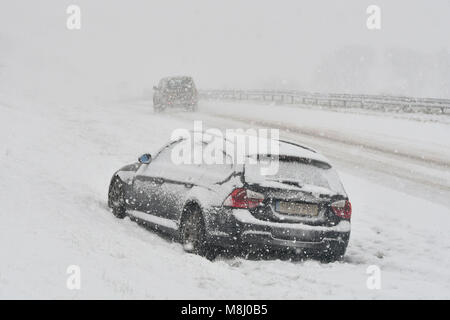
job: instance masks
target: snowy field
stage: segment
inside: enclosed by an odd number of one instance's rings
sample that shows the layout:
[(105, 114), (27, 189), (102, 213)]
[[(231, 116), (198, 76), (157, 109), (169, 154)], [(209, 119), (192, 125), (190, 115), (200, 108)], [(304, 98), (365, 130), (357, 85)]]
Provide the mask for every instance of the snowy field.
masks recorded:
[[(298, 107), (203, 101), (195, 114), (175, 110), (165, 114), (154, 114), (150, 102), (110, 103), (67, 105), (38, 104), (0, 96), (0, 298), (111, 298), (260, 299), (326, 299), (349, 298), (355, 299), (450, 298), (450, 122), (448, 117), (354, 112), (341, 112)], [(344, 261), (328, 264), (311, 261), (292, 262), (276, 260), (254, 261), (238, 258), (220, 257), (214, 262), (184, 252), (181, 246), (142, 228), (128, 220), (115, 219), (106, 206), (108, 184), (112, 173), (122, 165), (135, 161), (140, 154), (155, 151), (177, 127), (193, 128), (193, 120), (201, 120), (208, 126), (222, 128), (279, 127), (282, 136), (308, 144), (326, 155), (336, 165), (353, 206), (352, 235)], [(78, 265), (81, 269), (81, 290), (69, 290), (66, 286), (67, 275), (66, 270), (69, 265)], [(381, 290), (367, 289), (367, 267), (376, 264), (381, 270)]]

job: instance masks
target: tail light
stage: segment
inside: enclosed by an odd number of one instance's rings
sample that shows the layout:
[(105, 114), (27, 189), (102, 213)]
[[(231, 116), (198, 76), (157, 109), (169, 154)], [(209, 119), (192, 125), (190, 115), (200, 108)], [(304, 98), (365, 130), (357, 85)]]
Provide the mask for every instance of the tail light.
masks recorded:
[(346, 200), (341, 200), (335, 202), (331, 204), (331, 207), (335, 215), (336, 215), (344, 219), (351, 219), (352, 209), (350, 201)]
[(260, 205), (264, 199), (264, 195), (244, 188), (235, 188), (230, 194), (224, 201), (223, 205), (228, 207), (239, 208), (247, 209), (254, 208)]

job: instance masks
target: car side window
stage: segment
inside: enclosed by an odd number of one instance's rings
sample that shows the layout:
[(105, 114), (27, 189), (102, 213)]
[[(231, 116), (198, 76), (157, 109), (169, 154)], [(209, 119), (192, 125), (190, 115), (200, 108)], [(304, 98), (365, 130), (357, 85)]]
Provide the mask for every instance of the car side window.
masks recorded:
[(152, 176), (157, 177), (165, 177), (169, 171), (173, 169), (175, 165), (171, 158), (171, 154), (174, 147), (182, 141), (177, 141), (168, 145), (158, 152), (158, 153), (152, 161), (147, 167), (145, 171), (144, 170), (144, 175)]
[[(173, 151), (187, 150), (191, 150), (190, 156), (183, 160), (179, 159), (180, 160), (178, 164), (174, 164), (173, 170), (168, 174), (168, 178), (177, 181), (195, 184), (199, 182), (199, 180), (203, 173), (203, 170), (200, 164), (194, 163), (194, 152), (198, 152), (201, 148), (201, 141), (194, 142), (191, 140), (184, 140), (177, 146), (177, 150)], [(182, 157), (184, 155), (177, 155)]]
[[(169, 180), (194, 184), (198, 183), (205, 184), (213, 184), (224, 180), (231, 174), (233, 170), (232, 158), (220, 150), (218, 158), (216, 158), (217, 162), (210, 164), (204, 162), (197, 164), (193, 163), (193, 157), (180, 163), (174, 163), (172, 156), (172, 152), (184, 149), (191, 149), (193, 153), (200, 151), (203, 155), (204, 160), (204, 156), (206, 143), (201, 141), (193, 142), (197, 145), (193, 148), (191, 140), (180, 140), (163, 148), (155, 157), (152, 162), (148, 165), (143, 174), (148, 176), (159, 177)], [(177, 150), (173, 149), (177, 146)]]
[(159, 89), (164, 89), (166, 86), (166, 82), (168, 82), (164, 79), (161, 79), (159, 83)]
[[(181, 156), (177, 154), (172, 155), (172, 153), (184, 149), (192, 149), (192, 141), (183, 139), (173, 143), (164, 148), (157, 154), (152, 162), (148, 166), (144, 174), (150, 176), (164, 178), (164, 179), (184, 183), (190, 183), (194, 184), (198, 182), (203, 173), (203, 170), (200, 164), (194, 164), (192, 159), (184, 159), (180, 164), (180, 161), (174, 161), (173, 156)], [(192, 150), (201, 150), (201, 148), (195, 148)], [(174, 150), (176, 146), (177, 150)]]

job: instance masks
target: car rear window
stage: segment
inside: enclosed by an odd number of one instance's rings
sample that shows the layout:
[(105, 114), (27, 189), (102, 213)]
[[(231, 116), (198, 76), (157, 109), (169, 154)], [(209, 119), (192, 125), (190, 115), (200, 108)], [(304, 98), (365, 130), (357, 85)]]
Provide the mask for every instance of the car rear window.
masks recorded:
[[(307, 190), (311, 190), (315, 187), (324, 188), (334, 193), (345, 195), (345, 191), (337, 173), (329, 164), (308, 159), (290, 158), (285, 159), (281, 158), (278, 160), (278, 171), (272, 175), (263, 175), (261, 169), (269, 167), (274, 160), (268, 157), (263, 157), (258, 159), (257, 164), (246, 164), (245, 169), (245, 180), (249, 183), (256, 183), (271, 186), (269, 185), (283, 184), (287, 186), (291, 185), (303, 187)], [(275, 184), (270, 183), (275, 181)]]
[(172, 79), (169, 79), (167, 84), (170, 89), (181, 88), (192, 88), (193, 86), (193, 82), (191, 79), (187, 78), (176, 78)]

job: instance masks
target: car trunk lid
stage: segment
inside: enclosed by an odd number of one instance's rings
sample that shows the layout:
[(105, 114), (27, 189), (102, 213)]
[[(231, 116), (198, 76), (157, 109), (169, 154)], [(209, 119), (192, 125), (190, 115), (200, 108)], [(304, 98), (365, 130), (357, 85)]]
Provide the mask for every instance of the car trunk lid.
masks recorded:
[(346, 195), (344, 190), (337, 175), (329, 165), (316, 166), (303, 160), (297, 161), (291, 159), (287, 162), (279, 161), (279, 169), (277, 173), (270, 176), (261, 174), (258, 165), (246, 165), (244, 176), (246, 187), (250, 190), (264, 195), (264, 200), (261, 205), (252, 210), (252, 214), (259, 219), (267, 220), (286, 223), (304, 223), (314, 225), (328, 225), (335, 222), (336, 218), (330, 211), (330, 204), (336, 200), (345, 199)]

